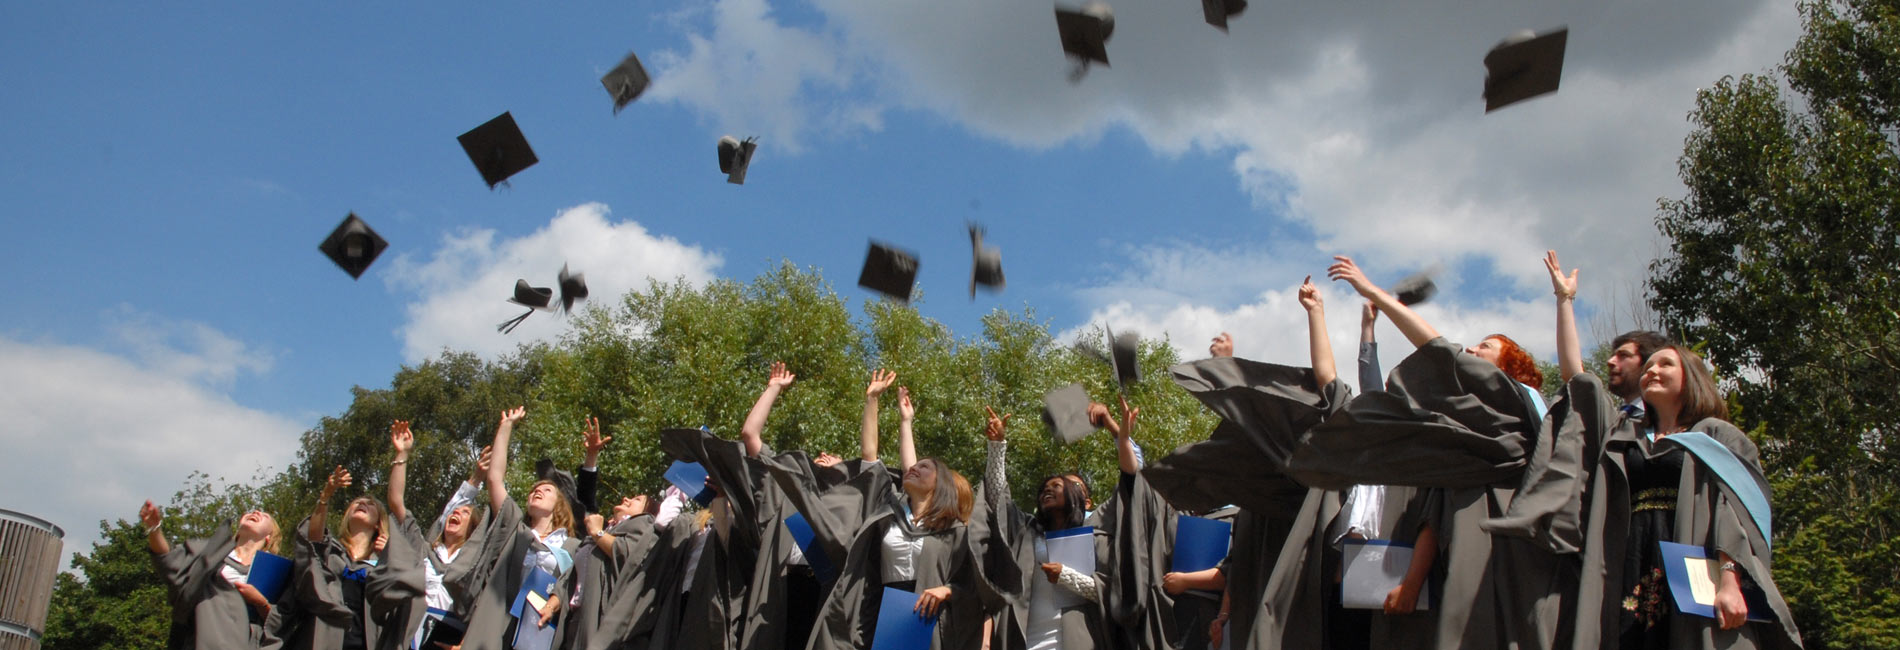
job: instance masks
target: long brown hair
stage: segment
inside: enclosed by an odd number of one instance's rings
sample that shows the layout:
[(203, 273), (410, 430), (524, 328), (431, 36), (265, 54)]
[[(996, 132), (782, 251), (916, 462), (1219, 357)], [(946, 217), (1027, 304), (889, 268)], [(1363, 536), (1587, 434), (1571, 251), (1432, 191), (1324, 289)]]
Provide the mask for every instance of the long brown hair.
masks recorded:
[(931, 495), (922, 511), (916, 514), (917, 524), (926, 530), (935, 531), (946, 529), (957, 523), (967, 523), (974, 506), (973, 490), (966, 479), (943, 462), (933, 457), (918, 460), (918, 464), (929, 463), (934, 471), (935, 483)]
[(550, 518), (553, 528), (568, 530), (570, 535), (576, 532), (574, 526), (575, 521), (573, 512), (565, 494), (557, 483), (549, 480), (541, 480), (531, 485), (528, 492), (532, 494), (540, 485), (549, 485), (555, 489), (555, 506), (551, 509)]
[[(1709, 367), (1702, 357), (1687, 347), (1680, 344), (1671, 344), (1656, 350), (1658, 354), (1664, 351), (1674, 351), (1680, 361), (1683, 380), (1676, 425), (1686, 428), (1709, 417), (1725, 421), (1729, 421), (1729, 405), (1717, 386)], [(1655, 408), (1649, 408), (1645, 416), (1646, 423), (1653, 429), (1658, 421)], [(1652, 354), (1644, 364), (1645, 369), (1655, 362), (1657, 354)]]

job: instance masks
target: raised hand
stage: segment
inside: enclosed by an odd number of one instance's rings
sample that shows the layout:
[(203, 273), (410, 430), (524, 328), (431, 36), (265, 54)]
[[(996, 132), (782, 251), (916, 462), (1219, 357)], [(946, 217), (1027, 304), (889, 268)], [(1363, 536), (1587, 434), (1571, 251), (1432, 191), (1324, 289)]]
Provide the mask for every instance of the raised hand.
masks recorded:
[(900, 386), (898, 390), (899, 398), (899, 408), (901, 419), (906, 422), (913, 421), (915, 416), (915, 409), (907, 387)]
[(1549, 273), (1554, 293), (1560, 299), (1574, 298), (1577, 292), (1579, 269), (1573, 269), (1567, 277), (1563, 274), (1557, 253), (1553, 250), (1549, 250), (1544, 260), (1546, 268)]
[(471, 477), (470, 483), (474, 484), (479, 484), (488, 473), (492, 462), (492, 447), (488, 446), (484, 446), (479, 454), (475, 470)]
[(1233, 356), (1234, 347), (1233, 340), (1230, 334), (1226, 332), (1222, 332), (1218, 336), (1214, 337), (1209, 347), (1210, 356), (1218, 358), (1221, 357), (1229, 357)]
[(585, 420), (586, 426), (583, 432), (583, 439), (584, 451), (591, 464), (605, 446), (612, 440), (612, 436), (603, 436), (598, 419), (590, 416)]
[(999, 417), (991, 407), (986, 406), (987, 418), (985, 434), (989, 440), (999, 442), (1005, 440), (1007, 422), (1012, 414), (1005, 414)]
[(378, 553), (383, 552), (387, 545), (388, 537), (387, 535), (377, 534), (372, 544), (372, 551)]
[(824, 468), (830, 468), (835, 466), (842, 462), (841, 458), (827, 452), (821, 452), (817, 458), (812, 462), (818, 466)]
[(775, 362), (771, 368), (768, 383), (768, 387), (783, 389), (788, 387), (795, 381), (795, 375), (789, 371), (783, 362)]
[(525, 415), (525, 406), (518, 406), (514, 408), (502, 411), (501, 415), (500, 424), (504, 426), (510, 426), (521, 420)]
[(1378, 317), (1379, 311), (1376, 305), (1369, 300), (1363, 303), (1361, 323), (1362, 321), (1362, 327), (1370, 327), (1376, 323)]
[(1309, 312), (1323, 307), (1323, 299), (1317, 288), (1312, 282), (1310, 274), (1305, 279), (1298, 291), (1298, 299), (1301, 305)]
[(395, 449), (397, 459), (405, 459), (414, 446), (414, 439), (410, 429), (410, 425), (408, 421), (397, 420), (392, 423), (390, 436)]
[(322, 488), (320, 501), (327, 502), (337, 489), (350, 486), (353, 482), (352, 474), (342, 466), (337, 465)]
[(1131, 436), (1137, 420), (1140, 410), (1138, 407), (1131, 407), (1128, 402), (1125, 395), (1119, 397), (1120, 402), (1121, 416), (1120, 430), (1117, 435), (1124, 436)]
[(598, 513), (588, 513), (585, 518), (585, 529), (587, 534), (590, 538), (599, 536), (605, 530), (605, 519)]
[(1328, 268), (1328, 277), (1335, 281), (1345, 281), (1364, 297), (1372, 298), (1383, 290), (1371, 283), (1364, 273), (1348, 256), (1334, 256), (1335, 263)]
[(159, 526), (162, 522), (163, 517), (163, 513), (162, 509), (156, 506), (148, 499), (140, 508), (139, 518), (142, 525), (149, 529)]
[(883, 369), (873, 371), (872, 379), (866, 390), (866, 398), (874, 398), (880, 395), (894, 384), (897, 378), (897, 373)]

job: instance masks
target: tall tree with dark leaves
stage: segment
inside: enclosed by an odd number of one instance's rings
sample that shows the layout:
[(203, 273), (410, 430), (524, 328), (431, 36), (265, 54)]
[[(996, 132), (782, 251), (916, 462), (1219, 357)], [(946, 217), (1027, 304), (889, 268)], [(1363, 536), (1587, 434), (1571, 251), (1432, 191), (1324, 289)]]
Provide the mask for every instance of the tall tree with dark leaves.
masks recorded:
[(1670, 250), (1650, 267), (1651, 304), (1672, 334), (1705, 348), (1726, 379), (1738, 423), (1755, 435), (1774, 489), (1775, 578), (1792, 607), (1809, 648), (1900, 647), (1900, 468), (1893, 462), (1900, 421), (1900, 240), (1900, 28), (1900, 2), (1889, 0), (1803, 1), (1803, 34), (1777, 73), (1725, 78), (1700, 93), (1679, 169), (1688, 194), (1662, 203), (1658, 223)]

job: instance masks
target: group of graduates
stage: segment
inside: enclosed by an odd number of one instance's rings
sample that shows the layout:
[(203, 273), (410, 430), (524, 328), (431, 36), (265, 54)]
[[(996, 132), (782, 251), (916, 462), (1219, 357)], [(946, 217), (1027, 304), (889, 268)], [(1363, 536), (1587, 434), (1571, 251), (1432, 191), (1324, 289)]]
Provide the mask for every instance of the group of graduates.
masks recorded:
[[(836, 650), (878, 648), (880, 612), (891, 602), (930, 622), (928, 647), (943, 650), (1306, 648), (1799, 648), (1799, 635), (1772, 578), (1768, 492), (1754, 443), (1733, 425), (1706, 363), (1689, 348), (1640, 330), (1617, 338), (1603, 381), (1585, 370), (1572, 310), (1577, 274), (1563, 274), (1554, 251), (1544, 259), (1556, 294), (1560, 390), (1546, 406), (1537, 365), (1503, 334), (1460, 348), (1342, 256), (1327, 272), (1364, 296), (1358, 396), (1337, 376), (1319, 291), (1308, 277), (1298, 292), (1309, 322), (1311, 368), (1235, 359), (1228, 335), (1214, 339), (1211, 358), (1171, 367), (1173, 380), (1221, 417), (1215, 432), (1145, 465), (1134, 435), (1139, 408), (1089, 403), (1087, 420), (1114, 435), (1121, 473), (1108, 495), (1097, 495), (1078, 473), (1043, 478), (1030, 510), (1011, 500), (1006, 471), (1010, 416), (986, 413), (986, 459), (979, 486), (938, 458), (919, 457), (912, 440), (912, 395), (901, 386), (897, 463), (880, 457), (879, 402), (898, 377), (880, 369), (866, 387), (859, 455), (852, 459), (768, 449), (762, 440), (772, 406), (796, 377), (777, 363), (735, 441), (698, 428), (661, 432), (667, 455), (705, 468), (707, 493), (627, 498), (597, 513), (595, 460), (610, 438), (591, 420), (582, 435), (586, 458), (575, 476), (545, 466), (520, 505), (504, 485), (512, 430), (525, 410), (506, 410), (478, 466), (427, 528), (403, 500), (404, 472), (415, 439), (406, 422), (394, 423), (387, 506), (366, 495), (349, 502), (336, 529), (326, 526), (330, 498), (352, 478), (337, 467), (307, 520), (292, 530), (292, 587), (273, 605), (246, 579), (255, 558), (282, 534), (271, 515), (253, 511), (208, 538), (171, 546), (150, 501), (141, 512), (156, 566), (172, 591), (172, 647), (665, 649)], [(1343, 607), (1341, 576), (1355, 542), (1410, 546), (1413, 560), (1377, 609)], [(1699, 548), (1712, 563), (1713, 616), (1682, 612), (1670, 593), (1664, 542)], [(1187, 516), (1225, 520), (1233, 527), (1227, 558), (1212, 569), (1174, 572), (1171, 561)], [(1381, 313), (1418, 349), (1382, 377), (1371, 329)], [(1052, 561), (1058, 537), (1080, 529), (1094, 545), (1093, 568)], [(520, 600), (533, 575), (555, 578), (539, 599)]]

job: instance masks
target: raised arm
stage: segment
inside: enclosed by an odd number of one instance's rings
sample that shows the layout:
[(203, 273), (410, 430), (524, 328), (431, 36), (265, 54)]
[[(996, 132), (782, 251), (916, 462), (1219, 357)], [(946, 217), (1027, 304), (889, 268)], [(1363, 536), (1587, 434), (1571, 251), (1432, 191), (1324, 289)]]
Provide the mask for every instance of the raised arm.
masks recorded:
[(1317, 288), (1311, 281), (1311, 277), (1307, 276), (1299, 290), (1298, 299), (1307, 312), (1311, 361), (1311, 365), (1319, 388), (1323, 388), (1337, 378), (1336, 367), (1330, 343), (1330, 337), (1326, 329), (1323, 299)]
[(878, 412), (880, 395), (896, 381), (896, 373), (887, 370), (879, 369), (873, 372), (872, 379), (866, 390), (866, 396), (861, 425), (861, 458), (865, 461), (875, 461), (879, 459)]
[(1109, 430), (1117, 442), (1119, 467), (1123, 474), (1135, 474), (1141, 470), (1132, 439), (1132, 432), (1139, 409), (1130, 408), (1124, 395), (1121, 399), (1121, 416), (1118, 420), (1105, 404), (1091, 402), (1088, 407), (1088, 416), (1092, 425)]
[(1006, 425), (1009, 415), (998, 416), (991, 407), (986, 406), (987, 417), (985, 431), (987, 453), (986, 458), (983, 488), (987, 505), (993, 510), (999, 509), (1003, 501), (1008, 498), (1008, 492), (1006, 462)]
[(1234, 348), (1231, 335), (1226, 332), (1221, 332), (1218, 336), (1214, 337), (1209, 347), (1210, 356), (1214, 358), (1227, 357), (1232, 357)]
[(148, 548), (154, 555), (165, 555), (171, 550), (161, 527), (163, 516), (163, 511), (148, 499), (140, 509), (140, 522), (145, 526)]
[(391, 426), (391, 441), (396, 453), (392, 464), (386, 497), (391, 516), (397, 521), (405, 521), (407, 517), (404, 500), (408, 457), (414, 446), (414, 441), (408, 421), (397, 420)]
[(900, 457), (900, 471), (906, 471), (917, 462), (917, 457), (914, 444), (913, 425), (915, 410), (908, 391), (907, 387), (899, 387), (900, 425), (899, 447)]
[(513, 426), (525, 416), (525, 407), (519, 406), (502, 412), (495, 437), (491, 445), (491, 459), (486, 481), (490, 499), (490, 508), (499, 508), (509, 497), (505, 484), (505, 475), (508, 459), (508, 450)]
[(338, 464), (335, 468), (322, 489), (318, 500), (309, 519), (309, 523), (306, 532), (306, 539), (312, 542), (320, 542), (324, 539), (328, 504), (335, 491), (341, 487), (346, 487), (352, 484), (353, 478), (349, 471)]
[(1371, 283), (1351, 259), (1344, 256), (1335, 256), (1336, 262), (1328, 270), (1329, 277), (1336, 281), (1345, 280), (1361, 295), (1374, 303), (1379, 310), (1384, 312), (1413, 345), (1421, 346), (1439, 337), (1439, 333), (1426, 321), (1387, 292)]
[(1559, 359), (1559, 377), (1566, 382), (1585, 371), (1575, 321), (1573, 305), (1578, 286), (1579, 269), (1573, 269), (1566, 279), (1563, 273), (1556, 251), (1548, 251), (1544, 262), (1549, 273), (1556, 298), (1557, 316), (1556, 340)]
[(748, 456), (757, 458), (763, 447), (762, 434), (771, 409), (779, 395), (794, 382), (795, 375), (790, 373), (783, 362), (775, 362), (771, 368), (767, 386), (761, 393), (748, 415), (741, 429), (743, 442)]

